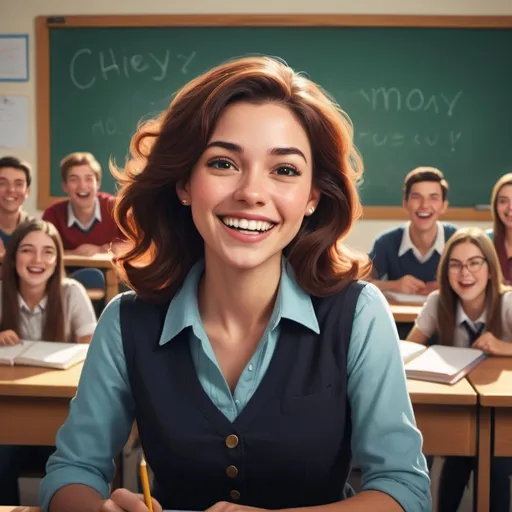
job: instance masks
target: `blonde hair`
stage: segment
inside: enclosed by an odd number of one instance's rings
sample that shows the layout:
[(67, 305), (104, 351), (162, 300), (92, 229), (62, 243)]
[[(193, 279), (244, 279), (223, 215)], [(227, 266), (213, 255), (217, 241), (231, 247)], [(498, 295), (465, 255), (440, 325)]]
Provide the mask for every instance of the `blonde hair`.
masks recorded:
[(495, 248), (502, 244), (505, 238), (505, 227), (499, 216), (497, 209), (498, 199), (499, 194), (502, 188), (507, 185), (512, 185), (512, 173), (508, 173), (499, 178), (493, 188), (491, 198), (491, 210), (493, 225), (493, 237)]

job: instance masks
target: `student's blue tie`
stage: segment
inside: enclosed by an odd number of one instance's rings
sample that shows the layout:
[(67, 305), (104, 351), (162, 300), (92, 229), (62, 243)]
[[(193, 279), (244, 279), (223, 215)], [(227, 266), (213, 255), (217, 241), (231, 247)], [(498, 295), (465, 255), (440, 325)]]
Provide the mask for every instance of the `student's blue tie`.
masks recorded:
[(481, 336), (485, 328), (485, 323), (481, 322), (478, 322), (475, 324), (476, 330), (471, 326), (467, 320), (464, 320), (461, 324), (466, 331), (468, 335), (469, 343), (470, 346)]

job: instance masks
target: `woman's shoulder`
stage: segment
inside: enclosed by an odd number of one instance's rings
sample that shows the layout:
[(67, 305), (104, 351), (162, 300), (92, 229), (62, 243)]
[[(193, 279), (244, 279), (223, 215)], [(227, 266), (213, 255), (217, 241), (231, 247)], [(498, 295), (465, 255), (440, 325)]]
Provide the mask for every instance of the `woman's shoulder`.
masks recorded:
[(83, 294), (87, 295), (86, 289), (82, 283), (75, 279), (70, 277), (64, 277), (62, 284), (62, 290), (64, 295), (67, 296), (75, 294)]
[(512, 310), (512, 289), (511, 287), (507, 287), (505, 291), (502, 294), (502, 298), (501, 300), (503, 308), (507, 310)]
[(361, 280), (357, 280), (350, 283), (337, 294), (338, 297), (343, 296), (346, 294), (352, 293), (357, 295), (357, 300), (355, 306), (355, 315), (359, 314), (362, 310), (377, 312), (388, 308), (388, 301), (380, 290), (372, 283)]

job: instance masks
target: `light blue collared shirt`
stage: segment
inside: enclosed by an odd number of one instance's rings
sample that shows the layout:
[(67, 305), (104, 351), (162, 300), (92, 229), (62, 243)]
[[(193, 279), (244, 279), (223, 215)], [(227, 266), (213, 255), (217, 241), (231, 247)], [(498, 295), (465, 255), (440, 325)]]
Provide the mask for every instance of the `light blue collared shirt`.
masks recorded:
[(71, 201), (68, 201), (67, 208), (67, 227), (70, 228), (75, 224), (83, 231), (88, 231), (96, 221), (101, 222), (102, 220), (100, 204), (98, 196), (95, 199), (94, 214), (90, 222), (86, 225), (82, 224), (77, 218), (74, 213), (72, 208)]
[[(348, 394), (352, 415), (352, 450), (354, 462), (362, 471), (362, 490), (378, 490), (391, 496), (408, 512), (431, 511), (430, 482), (421, 449), (422, 437), (416, 426), (408, 393), (395, 324), (385, 298), (375, 286), (368, 284), (361, 293), (357, 303), (348, 355)], [(46, 512), (51, 498), (60, 487), (79, 482), (94, 488), (105, 498), (109, 495), (109, 486), (114, 470), (113, 459), (122, 449), (129, 435), (134, 419), (134, 404), (130, 389), (120, 330), (120, 297), (116, 297), (105, 309), (94, 335), (82, 373), (77, 394), (71, 402), (68, 418), (56, 438), (57, 452), (49, 459), (46, 476), (40, 486), (40, 504)], [(197, 300), (197, 287), (203, 271), (202, 263), (191, 270), (182, 287), (169, 306), (159, 344), (169, 343), (183, 329), (190, 327), (191, 351), (198, 378), (206, 393), (227, 418), (234, 420), (248, 402), (260, 383), (271, 361), (279, 336), (281, 318), (288, 318), (319, 334), (319, 326), (310, 297), (297, 285), (290, 266), (284, 265), (277, 298), (270, 320), (254, 354), (244, 369), (232, 395), (221, 372), (201, 321)]]

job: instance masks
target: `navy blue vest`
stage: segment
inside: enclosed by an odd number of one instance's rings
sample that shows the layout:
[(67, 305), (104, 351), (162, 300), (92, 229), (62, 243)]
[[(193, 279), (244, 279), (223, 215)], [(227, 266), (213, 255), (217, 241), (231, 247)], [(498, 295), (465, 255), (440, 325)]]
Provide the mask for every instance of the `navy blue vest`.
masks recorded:
[(130, 292), (121, 299), (121, 328), (125, 355), (140, 437), (146, 458), (155, 475), (154, 496), (167, 509), (203, 511), (218, 501), (229, 501), (252, 506), (273, 509), (320, 505), (342, 500), (351, 465), (351, 432), (350, 405), (347, 398), (347, 355), (356, 303), (364, 283), (353, 283), (342, 291), (330, 297), (312, 299), (321, 332), (319, 336), (302, 325), (286, 319), (281, 320), (281, 333), (272, 359), (263, 380), (246, 406), (234, 422), (230, 422), (213, 404), (199, 382), (189, 350), (189, 329), (184, 330), (170, 342), (162, 346), (158, 345), (169, 303), (154, 305), (145, 302)]

